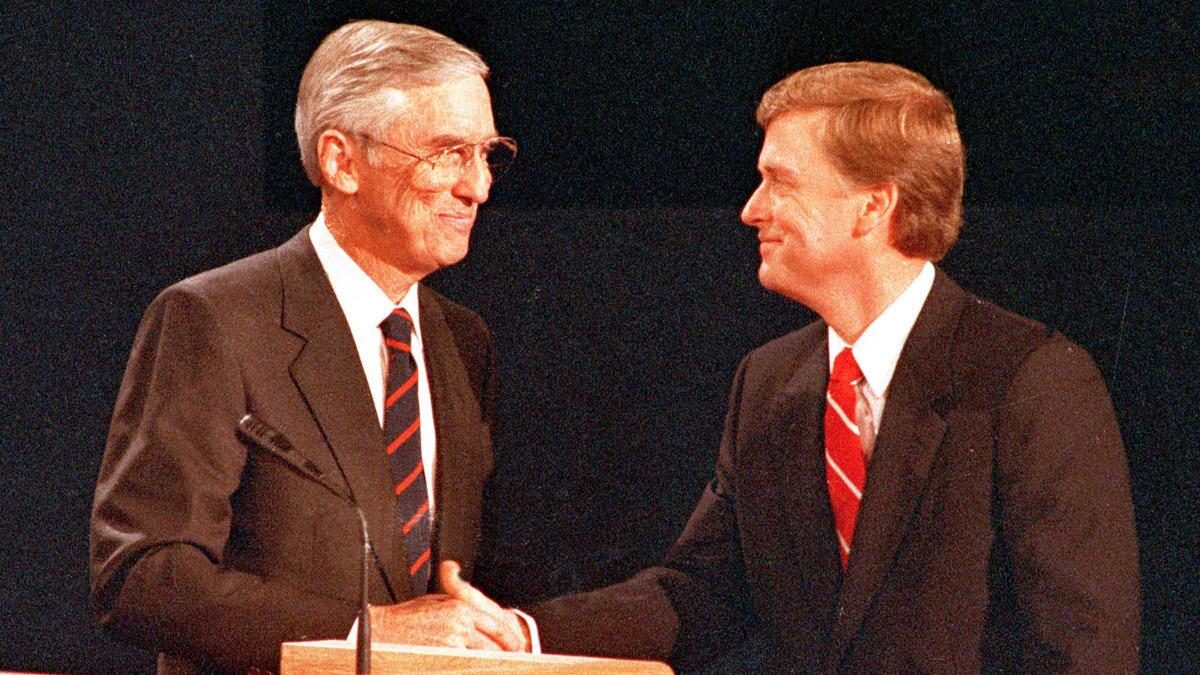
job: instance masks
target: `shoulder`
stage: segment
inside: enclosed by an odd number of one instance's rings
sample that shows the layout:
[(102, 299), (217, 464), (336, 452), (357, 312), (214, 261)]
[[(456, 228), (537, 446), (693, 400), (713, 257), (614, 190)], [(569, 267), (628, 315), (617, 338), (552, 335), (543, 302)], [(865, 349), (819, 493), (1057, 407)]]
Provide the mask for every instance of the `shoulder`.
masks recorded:
[(260, 332), (264, 326), (279, 326), (284, 292), (281, 270), (281, 258), (285, 255), (283, 246), (252, 255), (180, 280), (160, 292), (143, 315), (143, 323), (161, 323), (166, 328), (199, 323), (222, 326), (239, 335), (250, 335)]
[(749, 369), (778, 372), (785, 375), (802, 362), (812, 357), (814, 353), (827, 343), (826, 329), (827, 325), (822, 320), (816, 320), (800, 329), (774, 339), (756, 348), (747, 354), (743, 362), (744, 366)]
[(1086, 350), (1059, 332), (1039, 321), (1019, 315), (962, 290), (963, 297), (962, 311), (952, 341), (952, 365), (960, 385), (967, 383), (981, 390), (990, 391), (992, 397), (1009, 399), (1027, 397), (1032, 390), (1044, 392), (1051, 383), (1038, 381), (1052, 378), (1055, 390), (1069, 383), (1102, 384), (1099, 372)]
[(798, 377), (803, 381), (816, 377), (823, 377), (825, 371), (820, 367), (825, 361), (823, 354), (827, 344), (826, 325), (823, 321), (817, 320), (800, 329), (774, 339), (750, 351), (741, 361), (734, 381), (734, 396), (750, 401), (772, 399)]
[(961, 291), (964, 298), (962, 317), (962, 323), (968, 331), (979, 333), (996, 331), (991, 337), (991, 341), (1030, 342), (1040, 342), (1051, 335), (1051, 330), (1043, 323), (1007, 310), (991, 302), (965, 291)]
[(970, 358), (972, 354), (992, 354), (1011, 351), (1026, 352), (1044, 341), (1051, 333), (1047, 326), (1037, 321), (1009, 311), (962, 288), (939, 269), (932, 288), (909, 338), (939, 343), (939, 335), (950, 338), (956, 358)]
[[(422, 300), (422, 313), (428, 307), (434, 308), (444, 322), (460, 351), (476, 351), (480, 345), (486, 345), (490, 348), (491, 336), (485, 321), (478, 313), (450, 299), (422, 283), (419, 288)], [(422, 321), (426, 320), (423, 314)]]
[(165, 289), (161, 295), (201, 298), (214, 302), (235, 301), (258, 295), (267, 288), (278, 289), (280, 285), (278, 258), (278, 249), (271, 249), (229, 263), (220, 267), (208, 270), (184, 279)]
[(277, 303), (282, 291), (285, 268), (306, 273), (323, 273), (309, 239), (307, 227), (303, 227), (286, 241), (278, 246), (235, 260), (219, 267), (202, 272), (184, 279), (169, 287), (159, 295), (197, 298), (219, 303), (243, 303), (266, 297)]
[[(944, 338), (925, 336), (929, 348), (942, 343), (950, 358), (948, 362), (958, 384), (969, 383), (971, 388), (988, 392), (994, 397), (1004, 390), (1024, 361), (1057, 334), (1041, 322), (1016, 314), (966, 291), (946, 279), (941, 289), (936, 288), (930, 299), (930, 303), (940, 303), (943, 307), (929, 307), (934, 312), (947, 309), (956, 315), (954, 319), (941, 324), (936, 333), (949, 328)], [(919, 331), (914, 326), (914, 335)]]
[(1014, 404), (1020, 401), (1052, 395), (1065, 399), (1071, 399), (1081, 396), (1093, 396), (1100, 392), (1107, 400), (1107, 390), (1100, 372), (1090, 354), (1081, 346), (1060, 333), (1053, 332), (1037, 346), (1026, 353), (1019, 363), (1009, 387), (1008, 396)]
[(491, 333), (483, 319), (474, 311), (421, 284), (419, 288), (421, 309), (422, 334), (428, 348), (445, 349), (456, 354), (472, 377), (490, 376), (495, 367), (495, 357)]
[(448, 298), (427, 285), (422, 283), (420, 287), (420, 291), (428, 301), (438, 307), (452, 330), (472, 330), (487, 331), (487, 326), (481, 316), (476, 312)]

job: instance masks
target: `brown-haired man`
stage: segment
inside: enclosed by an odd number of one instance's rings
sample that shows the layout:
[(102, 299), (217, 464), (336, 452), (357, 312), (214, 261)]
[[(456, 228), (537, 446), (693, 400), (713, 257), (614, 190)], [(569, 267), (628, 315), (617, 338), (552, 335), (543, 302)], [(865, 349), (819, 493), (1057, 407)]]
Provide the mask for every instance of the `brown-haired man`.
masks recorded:
[(752, 351), (738, 367), (714, 478), (664, 563), (618, 585), (531, 607), (548, 650), (668, 658), (681, 668), (703, 664), (748, 628), (762, 633), (764, 672), (1058, 671), (1127, 672), (1138, 668), (1139, 601), (1136, 545), (1124, 449), (1104, 383), (1085, 351), (1041, 324), (1006, 312), (965, 292), (934, 267), (958, 236), (963, 179), (963, 153), (950, 100), (923, 77), (896, 65), (860, 62), (831, 64), (794, 73), (766, 92), (757, 114), (766, 134), (758, 164), (762, 181), (743, 209), (742, 220), (758, 230), (761, 284), (816, 311), (821, 320)]

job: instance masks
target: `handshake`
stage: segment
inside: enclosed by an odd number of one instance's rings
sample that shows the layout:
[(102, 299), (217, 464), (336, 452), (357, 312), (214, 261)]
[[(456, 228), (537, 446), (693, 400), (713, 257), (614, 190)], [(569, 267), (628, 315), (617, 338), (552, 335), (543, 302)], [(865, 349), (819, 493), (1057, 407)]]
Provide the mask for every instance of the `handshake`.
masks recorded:
[(442, 593), (430, 593), (399, 604), (371, 606), (369, 610), (374, 641), (512, 652), (531, 652), (533, 646), (528, 618), (511, 609), (502, 607), (460, 577), (460, 564), (448, 560), (439, 563), (438, 580)]

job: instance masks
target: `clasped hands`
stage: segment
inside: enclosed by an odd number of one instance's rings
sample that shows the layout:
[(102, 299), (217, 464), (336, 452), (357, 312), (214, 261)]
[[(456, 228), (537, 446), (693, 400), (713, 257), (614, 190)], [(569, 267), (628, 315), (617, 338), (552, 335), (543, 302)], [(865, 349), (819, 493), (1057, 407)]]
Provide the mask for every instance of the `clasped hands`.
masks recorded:
[(373, 641), (475, 649), (526, 652), (530, 650), (529, 629), (513, 610), (502, 607), (460, 577), (460, 565), (454, 561), (442, 561), (438, 569), (438, 580), (443, 592), (427, 594), (400, 604), (369, 607)]

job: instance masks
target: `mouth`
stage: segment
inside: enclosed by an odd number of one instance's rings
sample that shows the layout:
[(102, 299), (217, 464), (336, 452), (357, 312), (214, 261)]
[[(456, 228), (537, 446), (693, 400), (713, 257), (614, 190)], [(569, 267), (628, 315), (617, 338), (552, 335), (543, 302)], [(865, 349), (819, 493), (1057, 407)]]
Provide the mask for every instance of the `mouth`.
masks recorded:
[(475, 212), (466, 212), (460, 213), (456, 212), (438, 213), (438, 219), (443, 223), (455, 230), (464, 233), (469, 233), (475, 221)]
[(772, 249), (780, 244), (782, 240), (775, 238), (763, 237), (759, 237), (759, 246), (760, 254)]

